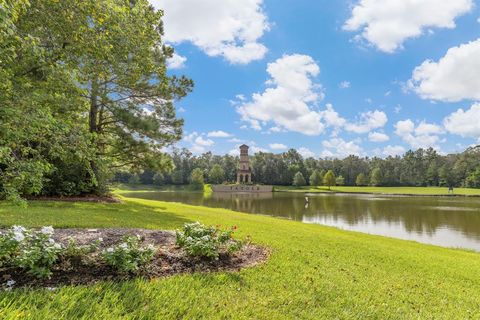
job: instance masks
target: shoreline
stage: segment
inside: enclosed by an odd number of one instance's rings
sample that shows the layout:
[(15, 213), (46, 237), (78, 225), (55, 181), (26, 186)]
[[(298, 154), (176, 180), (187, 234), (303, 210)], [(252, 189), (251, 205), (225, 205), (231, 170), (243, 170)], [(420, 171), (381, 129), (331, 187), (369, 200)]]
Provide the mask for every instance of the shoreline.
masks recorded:
[(480, 195), (472, 194), (471, 195), (467, 194), (424, 194), (402, 193), (391, 193), (369, 192), (361, 192), (325, 191), (300, 190), (274, 190), (273, 193), (292, 193), (315, 194), (338, 195), (378, 195), (382, 196), (403, 197), (461, 197), (480, 198)]

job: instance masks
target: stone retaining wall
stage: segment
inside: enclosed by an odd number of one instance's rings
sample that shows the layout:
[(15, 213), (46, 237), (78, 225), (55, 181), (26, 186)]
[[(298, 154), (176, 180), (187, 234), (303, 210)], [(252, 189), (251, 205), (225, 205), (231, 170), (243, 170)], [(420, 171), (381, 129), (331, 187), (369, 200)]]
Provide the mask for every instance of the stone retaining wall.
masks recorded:
[(273, 186), (259, 185), (212, 185), (211, 187), (214, 193), (215, 192), (240, 193), (242, 192), (251, 193), (265, 193), (269, 192), (269, 193), (273, 192)]

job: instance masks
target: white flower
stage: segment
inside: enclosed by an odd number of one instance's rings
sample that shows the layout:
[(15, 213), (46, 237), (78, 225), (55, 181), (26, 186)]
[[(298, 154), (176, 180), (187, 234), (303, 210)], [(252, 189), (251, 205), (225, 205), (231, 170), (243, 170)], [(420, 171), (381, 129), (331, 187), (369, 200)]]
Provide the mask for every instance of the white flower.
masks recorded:
[(25, 238), (24, 234), (21, 232), (14, 232), (14, 234), (13, 239), (18, 242), (22, 242)]
[(52, 226), (44, 226), (46, 227), (42, 227), (40, 232), (47, 235), (52, 235), (54, 232), (54, 230)]
[(111, 253), (115, 250), (114, 249), (110, 247), (111, 248), (107, 248), (106, 251), (106, 252)]
[(13, 280), (9, 280), (6, 282), (6, 286), (9, 287), (11, 287), (17, 282)]
[(100, 237), (98, 240), (98, 241), (103, 242), (103, 238)]
[(54, 244), (56, 242), (51, 238), (47, 241), (51, 244)]
[(15, 233), (22, 233), (26, 231), (26, 230), (23, 226), (19, 226), (15, 225), (13, 226), (12, 227), (12, 231)]
[(127, 243), (121, 243), (119, 246), (119, 248), (124, 249), (128, 249), (128, 247)]
[(62, 247), (59, 243), (56, 243), (53, 245), (54, 249), (60, 250)]

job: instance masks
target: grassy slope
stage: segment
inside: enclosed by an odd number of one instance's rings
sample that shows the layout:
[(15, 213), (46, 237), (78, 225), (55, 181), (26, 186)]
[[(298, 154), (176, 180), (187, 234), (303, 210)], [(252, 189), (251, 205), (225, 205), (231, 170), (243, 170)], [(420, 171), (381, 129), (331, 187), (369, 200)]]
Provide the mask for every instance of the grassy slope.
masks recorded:
[[(350, 186), (338, 186), (332, 187), (330, 191), (327, 187), (309, 187), (311, 186), (301, 187), (276, 186), (274, 191), (291, 192), (321, 192), (319, 193), (328, 192), (355, 193), (365, 193), (388, 194), (395, 194), (402, 195), (400, 194), (413, 195), (448, 195), (448, 188), (434, 187), (374, 187), (366, 186), (362, 187)], [(454, 188), (454, 195), (480, 195), (480, 189), (460, 188)]]
[(217, 209), (145, 200), (129, 200), (123, 204), (55, 203), (37, 202), (25, 210), (0, 203), (0, 221), (2, 225), (21, 224), (30, 226), (53, 225), (57, 227), (135, 227), (174, 229), (189, 221), (199, 220), (207, 224), (238, 225), (240, 238), (250, 234), (255, 242), (267, 245), (272, 248), (273, 253), (268, 263), (236, 273), (202, 274), (178, 276), (150, 281), (138, 280), (119, 283), (103, 283), (90, 287), (65, 287), (53, 292), (44, 290), (0, 292), (0, 318), (26, 317), (40, 319), (75, 318), (104, 318), (221, 319), (312, 319), (331, 318), (354, 319), (363, 318), (376, 319), (423, 318), (464, 319), (480, 315), (480, 256), (475, 253), (459, 250), (448, 249), (381, 237), (343, 231), (332, 228)]

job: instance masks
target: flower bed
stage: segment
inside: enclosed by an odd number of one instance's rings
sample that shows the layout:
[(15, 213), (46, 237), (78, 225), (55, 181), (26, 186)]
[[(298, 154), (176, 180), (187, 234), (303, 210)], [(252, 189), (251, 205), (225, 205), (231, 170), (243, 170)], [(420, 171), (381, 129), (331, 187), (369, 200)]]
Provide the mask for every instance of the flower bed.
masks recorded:
[[(56, 229), (47, 226), (37, 230), (27, 230), (22, 227), (16, 226), (7, 230), (0, 230), (0, 288), (7, 290), (18, 287), (56, 287), (64, 285), (89, 284), (105, 280), (117, 281), (140, 277), (148, 279), (183, 273), (198, 272), (232, 271), (258, 264), (266, 260), (269, 253), (265, 248), (248, 243), (241, 243), (233, 239), (232, 231), (215, 231), (215, 228), (202, 226), (211, 234), (202, 234), (202, 238), (193, 247), (205, 245), (208, 249), (205, 255), (191, 253), (192, 237), (186, 242), (191, 245), (186, 247), (179, 239), (179, 235), (193, 228), (198, 232), (200, 223), (185, 225), (184, 230), (175, 232), (140, 229)], [(205, 241), (210, 235), (214, 237), (218, 235), (221, 239), (215, 238)], [(9, 245), (5, 240), (10, 241)]]

